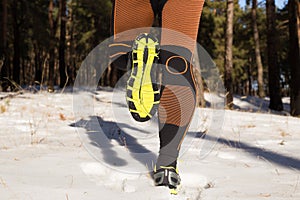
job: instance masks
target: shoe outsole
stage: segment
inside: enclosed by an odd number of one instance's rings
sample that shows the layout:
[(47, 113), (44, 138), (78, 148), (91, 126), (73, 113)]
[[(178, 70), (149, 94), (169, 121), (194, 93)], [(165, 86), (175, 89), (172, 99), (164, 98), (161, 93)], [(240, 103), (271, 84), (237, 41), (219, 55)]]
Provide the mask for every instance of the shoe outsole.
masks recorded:
[(152, 35), (147, 33), (143, 33), (136, 38), (133, 44), (131, 57), (132, 61), (132, 70), (129, 78), (127, 82), (126, 94), (126, 98), (129, 109), (132, 116), (136, 121), (143, 122), (147, 121), (152, 118), (156, 111), (157, 105), (159, 104), (160, 92), (152, 74), (152, 70), (154, 66), (157, 62), (159, 53), (159, 44), (157, 39)]

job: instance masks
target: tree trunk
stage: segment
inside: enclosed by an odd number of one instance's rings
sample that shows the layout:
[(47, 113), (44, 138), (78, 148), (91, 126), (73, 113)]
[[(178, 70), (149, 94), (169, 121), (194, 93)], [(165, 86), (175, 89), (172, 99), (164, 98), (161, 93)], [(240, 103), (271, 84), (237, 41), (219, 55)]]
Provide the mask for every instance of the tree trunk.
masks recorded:
[(49, 67), (48, 86), (48, 90), (49, 92), (53, 92), (54, 90), (54, 81), (55, 75), (54, 77), (55, 69), (55, 38), (57, 27), (57, 22), (59, 14), (58, 15), (55, 20), (53, 15), (54, 13), (54, 7), (53, 0), (50, 0), (49, 3), (48, 13), (48, 17), (50, 29), (50, 33), (49, 38), (50, 42), (49, 47)]
[(289, 0), (288, 4), (289, 10), (289, 39), (290, 43), (289, 60), (291, 68), (291, 105), (291, 115), (300, 117), (300, 62), (300, 4), (298, 0)]
[(194, 58), (193, 63), (194, 67), (193, 68), (194, 77), (195, 77), (198, 88), (197, 105), (200, 107), (206, 107), (206, 103), (204, 95), (204, 85), (203, 80), (201, 74), (201, 68), (199, 58), (198, 48), (196, 47), (194, 54)]
[(65, 61), (65, 56), (66, 38), (66, 22), (67, 18), (66, 13), (66, 0), (61, 0), (60, 3), (60, 25), (60, 34), (59, 53), (59, 63), (60, 81), (60, 88), (63, 88), (67, 83), (67, 71)]
[(115, 67), (113, 67), (110, 75), (111, 77), (111, 78), (109, 82), (109, 86), (113, 87), (117, 84), (119, 77), (119, 70)]
[(258, 70), (257, 78), (258, 84), (258, 94), (260, 98), (265, 97), (264, 85), (263, 78), (263, 67), (261, 59), (260, 49), (259, 34), (257, 24), (257, 17), (256, 13), (257, 5), (257, 0), (253, 0), (252, 3), (252, 16), (253, 30), (255, 45), (255, 52), (256, 62)]
[[(68, 31), (69, 38), (71, 38), (68, 41), (68, 56), (67, 60), (69, 72), (69, 83), (73, 83), (75, 82), (76, 74), (76, 61), (75, 46), (74, 41), (75, 43), (74, 36), (74, 19), (76, 15), (76, 7), (73, 7), (68, 12), (70, 13), (68, 13), (70, 17), (70, 23)], [(77, 0), (76, 2), (76, 6), (78, 5)]]
[(275, 4), (274, 0), (268, 0), (266, 1), (267, 23), (267, 41), (268, 61), (269, 87), (270, 101), (269, 108), (273, 110), (279, 111), (283, 111), (283, 106), (281, 97), (280, 78), (280, 69), (277, 61), (278, 57), (277, 53), (277, 49), (276, 42), (277, 44), (276, 21)]
[(39, 49), (37, 44), (36, 43), (35, 41), (33, 44), (34, 52), (35, 56), (34, 59), (35, 65), (34, 63), (35, 69), (35, 74), (34, 78), (35, 80), (38, 84), (42, 84), (42, 68), (41, 53), (40, 49)]
[(1, 36), (1, 40), (0, 49), (1, 53), (0, 51), (2, 58), (4, 55), (3, 56), (4, 52), (4, 51), (6, 47), (7, 41), (7, 0), (2, 0), (2, 11), (1, 28), (2, 29)]
[(224, 63), (225, 75), (224, 73), (225, 78), (224, 83), (225, 81), (225, 87), (227, 92), (226, 95), (226, 107), (230, 109), (234, 108), (233, 107), (233, 94), (232, 77), (232, 73), (233, 63), (232, 59), (233, 55), (232, 54), (233, 34), (233, 26), (234, 6), (234, 0), (227, 0), (227, 4), (226, 23), (225, 42), (225, 65)]
[(7, 91), (8, 87), (7, 80), (4, 79), (7, 78), (8, 78), (8, 64), (7, 60), (8, 60), (7, 52), (6, 48), (7, 50), (7, 0), (2, 0), (2, 18), (1, 22), (2, 30), (1, 34), (0, 51), (0, 56), (1, 61), (0, 68), (0, 74), (1, 80), (0, 78), (1, 90), (3, 91)]
[(249, 96), (247, 95), (252, 95), (252, 72), (251, 65), (248, 65), (247, 70), (247, 75), (248, 73), (247, 80), (248, 78), (247, 83), (247, 88), (246, 92), (247, 91), (246, 95)]
[(13, 81), (18, 84), (20, 84), (20, 32), (18, 18), (18, 0), (14, 0), (13, 3), (12, 9), (13, 15), (13, 48), (14, 52), (13, 59)]

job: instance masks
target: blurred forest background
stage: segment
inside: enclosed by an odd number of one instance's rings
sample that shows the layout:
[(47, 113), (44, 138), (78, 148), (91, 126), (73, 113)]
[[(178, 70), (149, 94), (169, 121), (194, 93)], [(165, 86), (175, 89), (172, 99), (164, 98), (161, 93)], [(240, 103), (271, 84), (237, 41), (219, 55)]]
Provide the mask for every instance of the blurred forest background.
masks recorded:
[[(300, 117), (300, 55), (299, 51), (300, 43), (300, 5), (299, 0), (287, 0), (282, 8), (276, 8), (274, 0), (245, 0), (245, 6), (241, 7), (237, 0), (206, 0), (201, 19), (198, 41), (209, 53), (222, 73), (227, 91), (227, 107), (232, 108), (232, 98), (233, 94), (244, 95), (254, 95), (262, 98), (266, 96), (270, 97), (270, 109), (279, 111), (283, 109), (281, 97), (286, 96), (291, 96), (291, 115)], [(44, 87), (51, 91), (56, 87), (72, 86), (76, 77), (76, 72), (90, 51), (104, 40), (111, 36), (110, 31), (111, 10), (113, 5), (112, 0), (1, 0), (0, 10), (1, 22), (0, 54), (1, 86), (0, 91), (14, 91), (33, 87), (37, 88)], [(117, 70), (109, 67), (99, 84), (103, 86), (114, 86), (121, 73)]]

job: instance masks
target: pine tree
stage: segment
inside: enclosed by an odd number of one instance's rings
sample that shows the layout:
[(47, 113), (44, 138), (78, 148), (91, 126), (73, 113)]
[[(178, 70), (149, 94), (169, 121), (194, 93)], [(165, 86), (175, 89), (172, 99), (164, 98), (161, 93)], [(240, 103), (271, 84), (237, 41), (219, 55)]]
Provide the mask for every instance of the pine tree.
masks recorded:
[(59, 63), (60, 81), (60, 88), (63, 88), (67, 83), (67, 70), (65, 62), (65, 58), (66, 40), (66, 23), (67, 19), (66, 12), (67, 14), (66, 5), (66, 0), (60, 0), (60, 33), (59, 52)]
[(0, 61), (1, 59), (0, 68), (0, 82), (1, 86), (0, 91), (6, 91), (8, 88), (8, 84), (6, 78), (8, 78), (8, 61), (7, 44), (7, 26), (8, 14), (7, 10), (8, 4), (7, 0), (2, 0), (2, 8), (1, 27), (2, 31), (1, 32), (0, 51)]
[(49, 24), (49, 32), (50, 30), (49, 39), (49, 64), (48, 83), (48, 91), (50, 92), (54, 91), (54, 85), (55, 79), (54, 81), (55, 75), (55, 51), (55, 47), (56, 43), (55, 42), (56, 38), (55, 37), (57, 29), (58, 19), (58, 15), (59, 14), (55, 13), (55, 6), (53, 0), (49, 0), (48, 16)]
[(224, 80), (226, 91), (227, 91), (226, 96), (226, 106), (231, 109), (233, 106), (233, 91), (232, 80), (232, 76), (233, 60), (232, 62), (233, 57), (232, 53), (233, 35), (233, 26), (234, 6), (234, 0), (227, 0), (227, 7), (226, 22), (225, 41), (225, 62), (224, 66), (225, 72), (224, 76), (225, 80)]
[(267, 20), (267, 40), (268, 56), (269, 88), (270, 102), (269, 107), (270, 109), (278, 111), (282, 111), (283, 110), (283, 106), (281, 97), (280, 76), (280, 71), (278, 63), (277, 42), (276, 21), (275, 4), (274, 0), (267, 0), (266, 2)]
[(289, 0), (288, 4), (289, 6), (289, 26), (290, 48), (289, 57), (291, 69), (291, 115), (294, 116), (300, 116), (300, 66), (300, 2), (297, 0)]
[(13, 62), (13, 81), (17, 84), (19, 85), (20, 83), (20, 52), (20, 33), (21, 35), (20, 29), (21, 21), (20, 23), (19, 15), (21, 10), (19, 9), (21, 1), (15, 0), (13, 0), (12, 6), (13, 20)]
[(263, 67), (261, 57), (260, 49), (259, 34), (257, 24), (257, 16), (256, 12), (257, 6), (257, 0), (252, 0), (252, 16), (253, 30), (255, 46), (255, 55), (257, 68), (258, 74), (257, 72), (258, 88), (258, 93), (259, 97), (264, 97), (265, 95), (264, 89), (263, 74)]

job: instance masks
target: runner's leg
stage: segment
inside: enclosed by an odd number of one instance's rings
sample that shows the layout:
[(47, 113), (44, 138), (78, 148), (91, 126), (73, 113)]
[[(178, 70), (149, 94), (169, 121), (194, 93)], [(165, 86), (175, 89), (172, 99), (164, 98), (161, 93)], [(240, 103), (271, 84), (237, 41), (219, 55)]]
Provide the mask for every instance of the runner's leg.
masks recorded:
[(168, 0), (162, 9), (161, 18), (162, 28), (170, 29), (173, 31), (163, 31), (161, 38), (161, 49), (160, 56), (161, 62), (164, 66), (163, 71), (163, 90), (160, 101), (159, 110), (159, 121), (160, 151), (156, 166), (158, 169), (161, 166), (172, 166), (176, 168), (177, 160), (182, 142), (188, 130), (196, 104), (196, 88), (191, 63), (192, 57), (195, 47), (201, 12), (205, 0), (188, 0), (183, 3), (182, 0)]
[[(109, 51), (110, 57), (113, 61), (112, 64), (118, 68), (126, 70), (128, 56), (127, 52), (131, 51), (131, 46), (133, 41), (141, 32), (141, 30), (136, 31), (136, 29), (146, 27), (151, 27), (154, 19), (154, 13), (151, 5), (150, 0), (115, 0), (113, 6), (112, 20), (111, 27), (111, 31), (114, 37), (113, 43), (109, 45)], [(143, 33), (148, 30), (142, 30)]]

